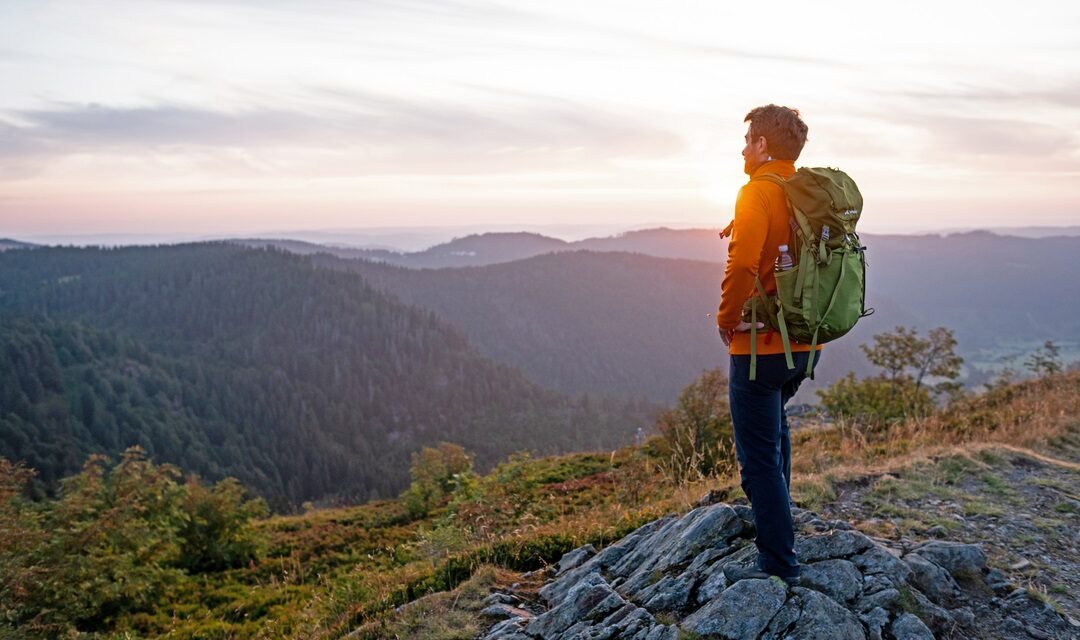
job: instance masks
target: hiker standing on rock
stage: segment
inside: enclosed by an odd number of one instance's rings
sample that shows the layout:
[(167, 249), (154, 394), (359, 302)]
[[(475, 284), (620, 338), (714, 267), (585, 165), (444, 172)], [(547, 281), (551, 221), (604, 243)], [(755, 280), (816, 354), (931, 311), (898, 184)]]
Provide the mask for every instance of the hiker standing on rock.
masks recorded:
[[(741, 188), (736, 201), (734, 222), (721, 234), (730, 236), (717, 323), (720, 335), (730, 354), (729, 399), (742, 487), (750, 501), (757, 531), (756, 543), (758, 550), (756, 567), (730, 567), (726, 572), (731, 580), (776, 575), (793, 584), (801, 571), (794, 549), (794, 531), (789, 498), (791, 459), (789, 428), (784, 407), (819, 358), (821, 347), (790, 340), (790, 363), (784, 353), (784, 341), (778, 333), (761, 322), (743, 317), (744, 304), (758, 293), (758, 280), (766, 295), (776, 295), (774, 269), (783, 248), (788, 246), (791, 232), (789, 209), (783, 186), (763, 176), (778, 176), (786, 180), (796, 173), (795, 164), (804, 146), (808, 129), (797, 110), (771, 104), (753, 109), (743, 120), (749, 124), (742, 153), (749, 182)], [(813, 351), (814, 363), (808, 362)]]

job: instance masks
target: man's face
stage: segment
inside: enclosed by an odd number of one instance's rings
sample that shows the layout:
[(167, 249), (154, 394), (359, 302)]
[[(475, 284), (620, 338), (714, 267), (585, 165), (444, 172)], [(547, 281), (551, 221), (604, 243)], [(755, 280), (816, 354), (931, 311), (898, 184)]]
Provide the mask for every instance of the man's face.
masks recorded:
[(745, 144), (742, 154), (744, 158), (744, 172), (750, 176), (755, 170), (769, 159), (766, 140), (763, 136), (759, 136), (755, 139), (751, 139), (751, 132), (752, 126), (749, 126), (745, 136)]

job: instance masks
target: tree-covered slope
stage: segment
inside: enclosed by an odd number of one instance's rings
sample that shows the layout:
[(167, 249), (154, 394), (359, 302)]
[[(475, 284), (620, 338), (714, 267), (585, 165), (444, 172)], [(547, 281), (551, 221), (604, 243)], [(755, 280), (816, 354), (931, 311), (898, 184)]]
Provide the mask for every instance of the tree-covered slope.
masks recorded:
[(407, 481), (408, 455), (422, 444), (443, 440), (458, 442), (476, 453), (483, 466), (519, 448), (547, 452), (610, 446), (627, 441), (644, 422), (645, 407), (568, 398), (532, 384), (517, 371), (479, 356), (462, 334), (435, 318), (367, 285), (358, 275), (317, 268), (309, 259), (275, 250), (251, 250), (223, 244), (113, 249), (54, 248), (0, 254), (0, 312), (4, 313), (2, 352), (23, 373), (2, 378), (0, 421), (14, 436), (4, 438), (2, 456), (37, 460), (46, 478), (64, 475), (89, 451), (115, 452), (138, 442), (154, 457), (209, 476), (233, 474), (281, 506), (319, 498), (363, 499), (398, 492)]
[[(328, 265), (361, 273), (369, 282), (412, 304), (429, 309), (461, 329), (484, 354), (518, 368), (534, 380), (558, 390), (639, 396), (668, 403), (703, 370), (725, 365), (728, 355), (717, 333), (714, 315), (719, 300), (723, 265), (621, 252), (576, 251), (538, 256), (514, 262), (458, 269), (412, 269), (356, 260), (344, 260), (323, 256), (317, 259)], [(853, 336), (829, 345), (817, 377), (826, 384), (852, 370), (867, 370), (857, 344), (868, 341), (872, 331), (881, 331), (912, 320), (909, 315), (875, 294), (870, 303), (882, 312), (861, 322)]]

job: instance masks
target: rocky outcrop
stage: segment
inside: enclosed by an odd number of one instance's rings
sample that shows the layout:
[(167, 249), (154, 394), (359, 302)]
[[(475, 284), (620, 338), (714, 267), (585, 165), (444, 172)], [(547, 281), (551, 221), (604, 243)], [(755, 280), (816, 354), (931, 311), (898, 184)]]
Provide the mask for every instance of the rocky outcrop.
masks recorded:
[[(796, 550), (804, 567), (800, 585), (790, 587), (778, 578), (748, 579), (731, 584), (723, 571), (730, 564), (750, 565), (756, 556), (752, 518), (747, 506), (707, 503), (680, 517), (668, 516), (649, 523), (601, 551), (589, 546), (572, 551), (548, 571), (551, 578), (540, 590), (534, 613), (508, 606), (494, 608), (487, 614), (498, 621), (481, 636), (485, 640), (675, 640), (682, 638), (745, 640), (918, 640), (938, 638), (1080, 638), (1080, 632), (1051, 608), (1001, 580), (1001, 573), (987, 567), (985, 556), (979, 546), (935, 540), (905, 549), (868, 537), (841, 521), (825, 521), (812, 512), (795, 509)], [(994, 611), (1006, 611), (1013, 622), (991, 628), (975, 622)]]

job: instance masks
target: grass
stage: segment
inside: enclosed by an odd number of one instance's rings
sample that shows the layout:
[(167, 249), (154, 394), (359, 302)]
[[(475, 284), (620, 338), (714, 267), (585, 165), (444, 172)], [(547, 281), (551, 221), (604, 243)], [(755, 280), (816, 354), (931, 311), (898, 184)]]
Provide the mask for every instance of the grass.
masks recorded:
[[(743, 496), (736, 472), (682, 484), (669, 483), (641, 447), (614, 452), (574, 454), (522, 461), (522, 485), (527, 492), (513, 516), (500, 512), (497, 504), (480, 503), (467, 523), (442, 505), (423, 517), (412, 518), (399, 500), (383, 500), (353, 507), (313, 509), (301, 515), (271, 517), (257, 525), (269, 544), (269, 553), (251, 567), (184, 579), (157, 610), (118, 621), (118, 633), (175, 638), (305, 638), (327, 640), (355, 632), (357, 638), (408, 638), (440, 640), (475, 637), (482, 625), (477, 606), (492, 588), (520, 579), (520, 572), (545, 566), (580, 544), (607, 545), (644, 523), (668, 513), (688, 511), (709, 490), (719, 490), (728, 502)], [(883, 529), (936, 526), (955, 531), (959, 523), (915, 507), (928, 497), (956, 502), (965, 515), (1004, 516), (1002, 507), (962, 492), (973, 481), (989, 496), (1010, 497), (1016, 491), (992, 471), (1007, 466), (1015, 450), (1066, 469), (1080, 470), (1080, 465), (1063, 459), (1080, 447), (1080, 373), (1014, 384), (977, 397), (964, 399), (935, 415), (897, 423), (886, 429), (843, 423), (792, 432), (792, 496), (799, 505), (818, 511), (836, 499), (845, 483), (870, 483), (861, 500), (876, 516), (898, 520), (879, 524)], [(1063, 494), (1053, 509), (1064, 517), (1076, 514), (1070, 485), (1052, 479), (1033, 479)], [(918, 615), (918, 604), (911, 593), (902, 593), (901, 605)], [(1060, 527), (1063, 521), (1044, 517), (1040, 526)]]
[(1070, 502), (1057, 502), (1053, 508), (1055, 512), (1070, 514), (1077, 513), (1077, 508), (1075, 504)]
[(998, 505), (987, 501), (977, 497), (969, 496), (965, 496), (964, 499), (962, 512), (965, 517), (980, 516), (997, 517), (1001, 517), (1005, 515), (1005, 510)]
[[(940, 474), (921, 488), (940, 492), (939, 486), (954, 484), (970, 473), (1006, 463), (1003, 452), (1011, 449), (1038, 456), (1040, 452), (1060, 453), (1062, 446), (1080, 448), (1080, 422), (1074, 417), (1080, 414), (1080, 373), (1075, 372), (1037, 380), (1023, 381), (979, 396), (964, 398), (936, 414), (895, 423), (886, 428), (845, 422), (792, 434), (793, 478), (828, 478), (829, 483), (840, 483), (859, 478), (899, 472), (937, 461)], [(1049, 456), (1042, 456), (1054, 463), (1080, 469), (1080, 465)]]
[(403, 606), (393, 617), (382, 617), (358, 627), (350, 637), (360, 640), (411, 640), (415, 638), (425, 638), (431, 640), (470, 640), (480, 633), (484, 620), (478, 615), (483, 607), (483, 599), (497, 587), (506, 587), (517, 580), (516, 573), (494, 566), (486, 565), (475, 571), (469, 579), (453, 590), (429, 595)]

